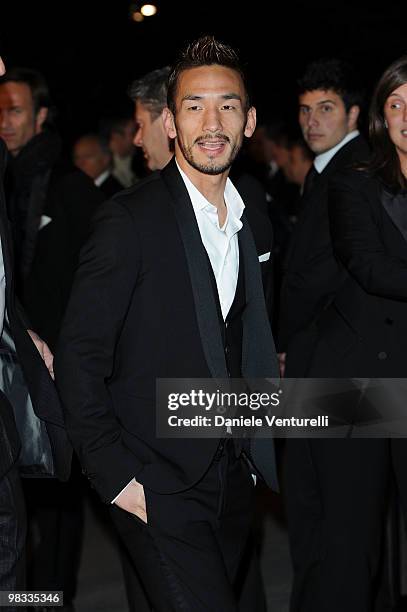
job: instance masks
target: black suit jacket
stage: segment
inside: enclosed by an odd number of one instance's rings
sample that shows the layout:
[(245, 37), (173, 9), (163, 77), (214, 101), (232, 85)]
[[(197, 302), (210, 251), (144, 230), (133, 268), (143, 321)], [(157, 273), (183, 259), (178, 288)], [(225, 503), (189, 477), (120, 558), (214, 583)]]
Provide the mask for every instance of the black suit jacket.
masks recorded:
[(291, 376), (302, 376), (310, 354), (311, 338), (306, 338), (311, 325), (319, 316), (332, 300), (343, 279), (343, 271), (333, 254), (329, 225), (328, 208), (328, 187), (330, 179), (342, 170), (366, 159), (369, 154), (368, 146), (362, 137), (358, 136), (346, 144), (338, 151), (315, 181), (309, 194), (303, 199), (302, 210), (292, 237), (284, 265), (284, 273), (280, 301), (280, 314), (278, 340), (279, 350), (287, 352), (287, 360), (291, 359), (292, 368), (287, 368), (287, 374)]
[(331, 305), (324, 313), (317, 325), (318, 341), (311, 367), (312, 376), (371, 377), (407, 377), (407, 366), (405, 358), (407, 347), (407, 194), (391, 192), (379, 179), (369, 176), (364, 172), (354, 170), (337, 175), (330, 185), (329, 212), (334, 251), (343, 270), (344, 279)]
[(99, 189), (102, 191), (106, 198), (110, 198), (120, 191), (124, 189), (124, 186), (110, 173), (107, 178), (99, 185)]
[[(216, 304), (207, 259), (187, 190), (173, 159), (168, 166), (106, 203), (96, 217), (94, 232), (83, 250), (57, 351), (55, 365), (57, 384), (65, 406), (68, 431), (89, 479), (105, 501), (110, 502), (134, 476), (147, 487), (162, 493), (169, 493), (189, 488), (203, 475), (213, 457), (218, 443), (217, 439), (157, 439), (155, 433), (155, 378), (227, 378), (227, 370)], [(276, 376), (278, 368), (261, 285), (261, 273), (256, 250), (248, 225), (246, 219), (239, 234), (240, 256), (243, 260), (245, 273), (246, 306), (243, 318), (242, 371), (247, 378)], [(256, 440), (252, 447), (259, 468), (270, 484), (277, 484), (272, 440)]]
[[(6, 310), (12, 335), (18, 356), (28, 387), (34, 409), (38, 417), (45, 421), (50, 440), (54, 458), (55, 474), (62, 479), (66, 479), (69, 474), (72, 451), (65, 432), (62, 410), (55, 386), (42, 359), (27, 332), (28, 324), (22, 311), (15, 300), (11, 236), (6, 210), (4, 194), (0, 179), (0, 234), (6, 281)], [(0, 475), (4, 474), (14, 463), (18, 458), (20, 443), (16, 430), (13, 413), (10, 405), (4, 395), (0, 392)], [(5, 167), (6, 148), (0, 139), (0, 170)]]

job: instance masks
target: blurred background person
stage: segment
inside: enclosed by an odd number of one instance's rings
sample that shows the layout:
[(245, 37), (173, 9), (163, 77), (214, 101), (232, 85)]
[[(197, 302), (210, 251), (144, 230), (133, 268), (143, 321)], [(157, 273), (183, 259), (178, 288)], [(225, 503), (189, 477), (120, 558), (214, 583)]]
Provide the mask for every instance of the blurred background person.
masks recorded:
[(97, 134), (85, 134), (78, 139), (74, 144), (73, 149), (73, 161), (75, 166), (81, 170), (94, 181), (94, 183), (103, 193), (108, 198), (112, 197), (114, 194), (124, 189), (124, 185), (119, 182), (113, 174), (113, 155), (106, 140)]
[(168, 66), (155, 70), (134, 81), (130, 87), (129, 94), (135, 105), (135, 116), (136, 129), (134, 139), (134, 144), (142, 149), (145, 163), (150, 171), (161, 169), (169, 162), (173, 155), (173, 148), (164, 129), (163, 118), (163, 112), (167, 104), (167, 81), (170, 70)]
[[(95, 186), (92, 180), (64, 160), (60, 138), (53, 126), (51, 101), (47, 84), (43, 76), (36, 71), (25, 68), (12, 68), (0, 80), (0, 135), (10, 152), (6, 186), (9, 213), (16, 242), (17, 293), (23, 303), (32, 325), (54, 350), (69, 293), (78, 253), (94, 210), (105, 200), (105, 196)], [(24, 479), (24, 488), (31, 526), (30, 535), (38, 535), (29, 560), (28, 587), (37, 590), (64, 590), (67, 610), (75, 595), (83, 525), (82, 478), (75, 462), (69, 483), (61, 483), (51, 480)]]
[(302, 193), (306, 177), (313, 164), (314, 155), (303, 138), (298, 138), (290, 141), (288, 145), (288, 155), (285, 163), (282, 169), (287, 180), (292, 183), (298, 186), (302, 195)]
[(133, 117), (121, 116), (115, 116), (100, 120), (99, 130), (100, 134), (107, 142), (110, 150), (113, 156), (113, 165), (112, 174), (118, 181), (122, 185), (126, 188), (134, 184), (139, 178), (139, 162), (134, 143), (135, 127), (135, 123)]
[[(52, 356), (48, 348), (37, 335), (28, 330), (22, 309), (16, 305), (13, 284), (12, 249), (3, 186), (3, 174), (6, 166), (7, 150), (4, 141), (0, 139), (0, 314), (1, 355), (0, 400), (0, 591), (17, 591), (26, 589), (25, 545), (26, 537), (26, 521), (24, 497), (19, 474), (30, 472), (32, 482), (39, 485), (41, 475), (56, 476), (66, 480), (69, 475), (72, 451), (63, 428), (62, 408), (51, 379), (42, 362), (41, 354), (48, 369), (52, 374)], [(44, 456), (49, 454), (52, 470), (45, 472), (45, 465), (27, 465), (23, 460), (29, 459), (25, 451), (32, 446), (33, 440), (23, 436), (34, 435), (34, 430), (28, 430), (16, 416), (29, 409), (21, 388), (16, 396), (12, 381), (16, 375), (16, 368), (10, 373), (9, 364), (6, 359), (6, 354), (11, 348), (24, 372), (24, 383), (28, 388), (34, 410), (44, 427), (36, 441)], [(17, 132), (25, 131), (18, 129), (13, 132), (12, 125), (3, 116), (0, 108), (1, 125), (7, 125), (10, 145), (15, 153), (18, 146)], [(0, 57), (0, 77), (6, 71)], [(48, 439), (48, 450), (42, 440), (43, 434)], [(18, 609), (13, 606), (7, 606), (10, 612)], [(28, 425), (25, 414), (24, 425)], [(6, 344), (6, 335), (10, 337)], [(25, 402), (21, 407), (18, 402)]]

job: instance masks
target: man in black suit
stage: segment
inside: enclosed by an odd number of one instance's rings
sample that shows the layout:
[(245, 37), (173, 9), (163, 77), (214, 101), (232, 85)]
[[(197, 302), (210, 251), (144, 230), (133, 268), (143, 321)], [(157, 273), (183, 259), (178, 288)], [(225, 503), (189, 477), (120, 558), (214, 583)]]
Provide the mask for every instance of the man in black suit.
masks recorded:
[[(166, 111), (168, 79), (170, 67), (163, 67), (150, 72), (133, 82), (130, 87), (129, 94), (135, 104), (135, 116), (136, 130), (134, 140), (135, 145), (142, 149), (146, 166), (150, 170), (160, 170), (164, 168), (174, 155), (173, 141), (169, 139), (164, 126), (164, 119)], [(271, 251), (274, 241), (273, 230), (268, 215), (266, 194), (260, 182), (253, 176), (244, 171), (239, 157), (231, 169), (229, 177), (238, 190), (245, 203), (245, 211), (255, 242), (257, 250), (263, 254), (262, 261), (262, 276), (267, 308), (270, 319), (273, 305), (273, 289)]]
[[(15, 257), (15, 288), (33, 327), (53, 350), (55, 345), (77, 262), (79, 250), (88, 232), (91, 215), (106, 198), (89, 177), (63, 160), (61, 153), (61, 141), (52, 124), (52, 106), (47, 84), (43, 76), (36, 71), (24, 68), (11, 68), (0, 80), (0, 134), (10, 153), (7, 164), (6, 199), (14, 237)], [(60, 483), (53, 479), (24, 479), (23, 484), (29, 516), (35, 523), (35, 533), (39, 535), (31, 554), (27, 577), (28, 586), (33, 590), (64, 590), (67, 605), (75, 594), (82, 519), (82, 495), (76, 481), (80, 478), (79, 474), (69, 483)]]
[(169, 439), (156, 437), (155, 379), (182, 377), (212, 378), (276, 376), (277, 363), (262, 290), (259, 256), (243, 212), (243, 202), (226, 176), (245, 134), (249, 138), (255, 128), (255, 111), (248, 101), (244, 79), (234, 50), (206, 36), (189, 45), (170, 74), (165, 125), (168, 136), (175, 141), (175, 158), (165, 167), (105, 205), (95, 221), (95, 229), (82, 254), (56, 357), (57, 383), (65, 406), (68, 430), (92, 485), (111, 508), (113, 520), (135, 563), (155, 610), (236, 610), (242, 560), (249, 533), (254, 479), (244, 457), (251, 454), (251, 462), (271, 485), (277, 485), (272, 441), (255, 439), (245, 446), (234, 442), (224, 431), (221, 439)]
[(313, 346), (313, 324), (332, 299), (342, 280), (342, 273), (333, 254), (328, 219), (328, 185), (330, 178), (343, 169), (366, 159), (369, 153), (367, 144), (358, 131), (358, 123), (362, 102), (362, 93), (356, 76), (346, 63), (334, 59), (314, 62), (308, 66), (303, 77), (299, 82), (299, 122), (306, 142), (316, 157), (304, 185), (300, 214), (288, 248), (283, 267), (283, 278), (280, 302), (280, 316), (278, 330), (278, 344), (281, 364), (286, 363), (286, 376), (305, 376)]
[[(7, 326), (14, 342), (17, 354), (29, 391), (35, 412), (40, 419), (45, 422), (47, 436), (51, 442), (54, 475), (66, 480), (69, 474), (71, 451), (63, 426), (63, 418), (58, 396), (49, 374), (52, 370), (52, 356), (46, 344), (33, 332), (28, 330), (23, 314), (16, 303), (14, 293), (13, 262), (10, 233), (2, 184), (7, 152), (4, 142), (0, 139), (0, 231), (1, 243), (0, 308), (1, 332)], [(0, 514), (2, 518), (0, 524), (0, 590), (17, 590), (25, 588), (25, 571), (24, 552), (26, 525), (24, 501), (20, 483), (18, 461), (21, 449), (29, 440), (20, 440), (11, 404), (4, 393), (0, 391)], [(0, 75), (4, 73), (4, 66), (0, 57)], [(35, 477), (41, 473), (33, 473)]]
[[(319, 376), (316, 371), (310, 369), (318, 337), (317, 325), (343, 283), (344, 271), (334, 256), (329, 225), (328, 206), (330, 180), (346, 168), (364, 161), (369, 155), (367, 144), (356, 128), (362, 102), (359, 80), (348, 65), (337, 60), (321, 60), (309, 65), (299, 85), (299, 119), (305, 140), (316, 156), (304, 184), (303, 205), (286, 259), (280, 306), (279, 348), (281, 352), (280, 363), (287, 377)], [(359, 441), (288, 439), (286, 451), (286, 497), (290, 543), (294, 569), (294, 581), (291, 606), (292, 612), (323, 612), (343, 609), (335, 594), (339, 579), (338, 572), (343, 576), (348, 565), (344, 540), (336, 529), (343, 506), (341, 500), (343, 495), (351, 495), (351, 487), (345, 490), (339, 485), (341, 481), (337, 474), (349, 474), (348, 483), (353, 483), (348, 471)], [(358, 589), (358, 576), (354, 576), (354, 588)]]

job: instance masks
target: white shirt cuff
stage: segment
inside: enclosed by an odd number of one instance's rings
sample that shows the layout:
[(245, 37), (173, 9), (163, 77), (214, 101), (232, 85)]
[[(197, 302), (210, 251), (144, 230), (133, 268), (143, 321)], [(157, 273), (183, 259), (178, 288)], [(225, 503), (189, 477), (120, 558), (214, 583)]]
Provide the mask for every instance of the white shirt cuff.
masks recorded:
[(114, 504), (118, 498), (123, 492), (126, 489), (134, 482), (136, 482), (136, 480), (134, 477), (120, 492), (111, 502), (111, 504)]

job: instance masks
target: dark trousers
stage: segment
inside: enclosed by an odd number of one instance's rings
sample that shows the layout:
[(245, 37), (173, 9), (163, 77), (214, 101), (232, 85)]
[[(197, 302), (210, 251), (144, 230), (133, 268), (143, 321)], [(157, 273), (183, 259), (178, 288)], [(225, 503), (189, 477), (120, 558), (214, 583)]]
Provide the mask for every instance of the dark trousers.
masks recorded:
[(237, 612), (243, 583), (246, 588), (255, 590), (259, 583), (258, 571), (251, 571), (251, 580), (242, 581), (242, 572), (248, 571), (243, 566), (245, 562), (251, 524), (254, 489), (253, 479), (244, 460), (236, 457), (233, 442), (229, 441), (222, 445), (206, 474), (193, 488), (174, 495), (161, 495), (145, 489), (148, 524), (115, 506), (111, 510), (115, 525), (133, 560), (155, 612), (206, 612), (210, 611)]
[(28, 540), (31, 545), (31, 552), (28, 557), (27, 585), (30, 590), (64, 590), (64, 604), (70, 604), (75, 597), (82, 545), (84, 505), (84, 481), (77, 462), (75, 461), (70, 479), (66, 482), (60, 482), (54, 479), (33, 478), (24, 480), (23, 485), (29, 521), (29, 535)]
[[(16, 466), (13, 466), (9, 472), (0, 479), (0, 591), (24, 590), (25, 586), (25, 556), (26, 518), (24, 501), (19, 474)], [(4, 608), (5, 612), (17, 609), (12, 607)]]
[(285, 486), (290, 543), (294, 569), (294, 581), (290, 612), (373, 612), (380, 579), (380, 563), (383, 539), (383, 523), (387, 505), (391, 471), (393, 467), (404, 509), (407, 508), (407, 440), (363, 439), (289, 439), (287, 443)]

